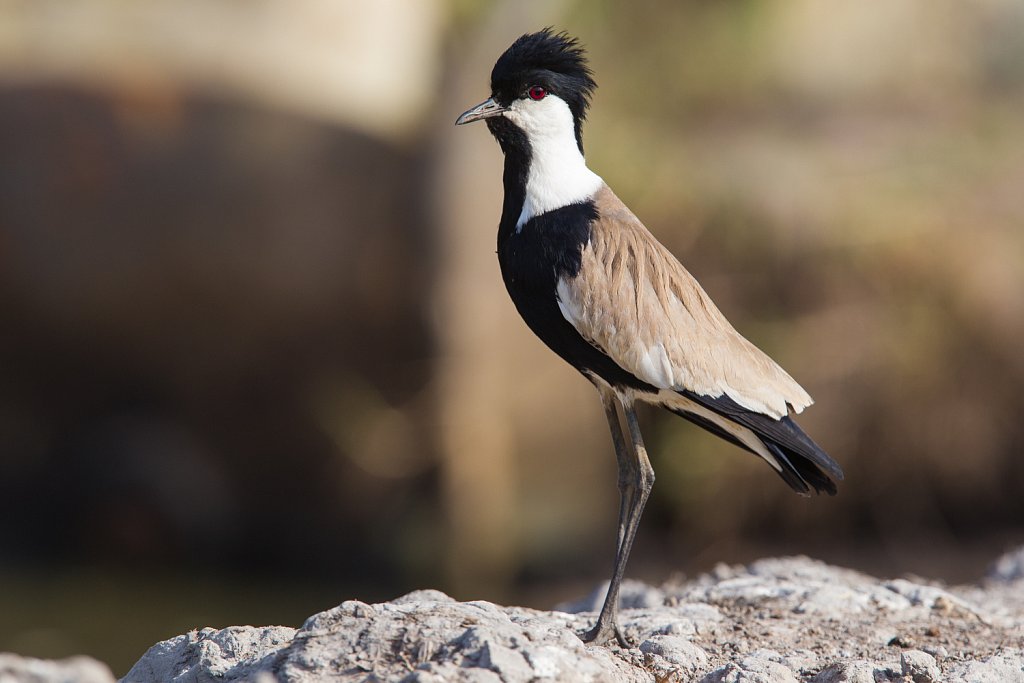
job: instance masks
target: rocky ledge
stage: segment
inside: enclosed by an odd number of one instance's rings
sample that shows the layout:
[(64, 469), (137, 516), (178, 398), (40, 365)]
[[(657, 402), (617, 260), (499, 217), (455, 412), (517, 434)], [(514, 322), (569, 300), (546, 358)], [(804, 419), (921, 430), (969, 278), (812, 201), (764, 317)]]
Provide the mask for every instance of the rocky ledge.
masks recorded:
[(543, 611), (478, 602), (458, 602), (438, 591), (418, 591), (380, 605), (351, 601), (311, 617), (299, 628), (244, 626), (194, 631), (154, 645), (122, 680), (126, 683), (368, 681), (512, 683), (531, 681), (695, 681), (707, 683), (851, 682), (855, 683), (964, 681), (972, 683), (1024, 683), (1024, 549), (1000, 558), (989, 577), (976, 586), (947, 587), (917, 579), (882, 580), (801, 557), (762, 560), (745, 567), (720, 567), (696, 580), (657, 587), (628, 582), (623, 591), (622, 625), (634, 648), (587, 646), (576, 636), (591, 623), (602, 591), (561, 611)]

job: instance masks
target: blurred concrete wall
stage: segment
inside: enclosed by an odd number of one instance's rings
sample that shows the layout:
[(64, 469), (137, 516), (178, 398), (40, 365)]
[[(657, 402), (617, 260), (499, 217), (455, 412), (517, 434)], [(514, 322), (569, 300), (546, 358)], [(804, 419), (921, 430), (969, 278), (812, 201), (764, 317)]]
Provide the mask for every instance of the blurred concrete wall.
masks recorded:
[(7, 81), (64, 80), (83, 84), (152, 90), (162, 87), (182, 87), (245, 99), (347, 125), (385, 137), (407, 136), (419, 125), (433, 98), (439, 70), (439, 45), (446, 10), (435, 0), (384, 0), (378, 3), (341, 0), (252, 1), (154, 0), (126, 3), (109, 0), (42, 0), (4, 2), (0, 41), (0, 71)]

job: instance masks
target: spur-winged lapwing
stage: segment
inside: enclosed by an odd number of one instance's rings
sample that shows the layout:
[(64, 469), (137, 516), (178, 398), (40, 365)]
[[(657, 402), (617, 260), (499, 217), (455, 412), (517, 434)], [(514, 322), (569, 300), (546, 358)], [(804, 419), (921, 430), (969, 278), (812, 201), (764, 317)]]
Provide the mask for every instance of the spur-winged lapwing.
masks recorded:
[(581, 130), (595, 83), (578, 40), (549, 29), (520, 37), (499, 57), (491, 72), (491, 97), (458, 117), (457, 125), (483, 119), (504, 153), (504, 201), (497, 235), (498, 257), (506, 288), (524, 321), (543, 342), (592, 382), (600, 393), (618, 461), (620, 502), (616, 556), (609, 589), (596, 625), (582, 637), (588, 641), (626, 643), (616, 620), (618, 592), (630, 549), (655, 476), (640, 434), (633, 403), (643, 401), (664, 407), (765, 460), (797, 493), (836, 492), (835, 481), (844, 478), (840, 467), (790, 417), (812, 403), (810, 396), (776, 363), (738, 333), (716, 307), (699, 284), (584, 161)]

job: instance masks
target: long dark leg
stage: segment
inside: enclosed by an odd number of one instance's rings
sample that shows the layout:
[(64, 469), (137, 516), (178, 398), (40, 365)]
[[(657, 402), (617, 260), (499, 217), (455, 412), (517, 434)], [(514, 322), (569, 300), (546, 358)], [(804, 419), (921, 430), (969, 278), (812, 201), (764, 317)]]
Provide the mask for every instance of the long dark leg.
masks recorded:
[[(621, 581), (627, 559), (631, 551), (636, 533), (639, 527), (641, 517), (655, 480), (655, 474), (642, 439), (638, 421), (633, 405), (631, 403), (623, 406), (630, 438), (631, 451), (634, 458), (633, 463), (633, 468), (637, 498), (633, 503), (627, 519), (621, 560), (617, 575), (618, 580)], [(616, 582), (616, 594), (619, 589)]]
[(622, 404), (630, 439), (625, 439), (615, 406), (618, 402), (610, 390), (601, 392), (615, 447), (619, 473), (620, 505), (617, 546), (613, 573), (608, 592), (596, 625), (582, 637), (587, 642), (605, 643), (614, 638), (624, 647), (629, 647), (617, 623), (617, 608), (620, 585), (643, 510), (654, 482), (654, 473), (649, 461), (632, 404)]
[(618, 473), (618, 488), (620, 495), (620, 502), (617, 526), (616, 557), (621, 550), (625, 533), (627, 516), (629, 508), (635, 495), (634, 477), (633, 473), (634, 461), (624, 436), (617, 407), (618, 402), (613, 391), (609, 388), (601, 391), (603, 405), (610, 429), (616, 457)]

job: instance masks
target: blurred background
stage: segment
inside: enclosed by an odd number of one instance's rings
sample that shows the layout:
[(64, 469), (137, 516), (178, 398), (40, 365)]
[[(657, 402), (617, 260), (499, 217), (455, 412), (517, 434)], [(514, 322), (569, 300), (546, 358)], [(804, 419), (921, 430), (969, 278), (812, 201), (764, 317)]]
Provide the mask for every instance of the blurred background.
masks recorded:
[(587, 592), (610, 573), (617, 505), (614, 458), (596, 391), (532, 337), (506, 297), (493, 251), (501, 194), (501, 153), (482, 125), (454, 129), (455, 116), (486, 97), (492, 62), (517, 35), (547, 25), (568, 29), (588, 47), (600, 86), (585, 135), (589, 163), (699, 279), (736, 327), (785, 366), (818, 400), (800, 421), (843, 465), (848, 476), (836, 498), (800, 499), (758, 460), (664, 412), (641, 415), (658, 478), (628, 573), (654, 582), (768, 554), (801, 553), (881, 574), (973, 581), (998, 552), (1024, 541), (1024, 5), (1015, 0), (653, 2), (254, 0), (0, 0), (0, 649), (44, 657), (91, 653), (122, 675), (150, 644), (193, 628), (244, 623), (293, 625), (350, 597), (373, 602), (430, 586), (456, 596), (547, 607)]

